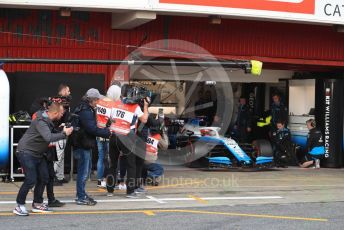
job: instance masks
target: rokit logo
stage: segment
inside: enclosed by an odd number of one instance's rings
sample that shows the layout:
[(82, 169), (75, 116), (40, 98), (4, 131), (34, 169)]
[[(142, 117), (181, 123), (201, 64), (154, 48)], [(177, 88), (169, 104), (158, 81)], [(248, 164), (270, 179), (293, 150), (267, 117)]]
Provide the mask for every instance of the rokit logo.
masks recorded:
[(234, 0), (159, 0), (161, 4), (162, 3), (177, 4), (191, 5), (202, 6), (219, 7), (234, 8), (244, 9), (263, 10), (282, 12), (298, 13), (307, 14), (315, 14), (315, 0), (252, 0), (248, 1)]

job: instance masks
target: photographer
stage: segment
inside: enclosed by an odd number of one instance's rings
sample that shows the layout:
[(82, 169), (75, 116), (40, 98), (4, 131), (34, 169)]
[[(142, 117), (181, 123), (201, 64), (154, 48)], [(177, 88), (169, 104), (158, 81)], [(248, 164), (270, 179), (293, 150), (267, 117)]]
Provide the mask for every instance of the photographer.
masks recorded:
[[(121, 88), (117, 85), (113, 85), (109, 87), (107, 92), (106, 97), (100, 100), (97, 105), (97, 127), (102, 128), (109, 126), (109, 122), (111, 122), (110, 118), (112, 110), (114, 106), (115, 101), (117, 101), (120, 97)], [(97, 169), (97, 187), (106, 188), (106, 180), (104, 180), (104, 170), (108, 170), (108, 165), (107, 158), (108, 160), (109, 140), (101, 137), (97, 137), (98, 156)]]
[(156, 162), (158, 158), (158, 149), (167, 150), (168, 148), (169, 142), (168, 140), (167, 131), (164, 126), (163, 120), (158, 120), (154, 119), (153, 115), (149, 115), (147, 126), (149, 126), (148, 135), (146, 142), (146, 153), (144, 165), (143, 170), (143, 177), (146, 181), (149, 185), (149, 183), (155, 186), (158, 186), (158, 180), (163, 174), (164, 170), (162, 166)]
[[(56, 145), (54, 144), (57, 142), (53, 142), (49, 144), (48, 149), (44, 156), (47, 162), (48, 172), (49, 179), (46, 185), (46, 190), (48, 201), (48, 206), (51, 207), (61, 207), (65, 205), (66, 204), (56, 199), (54, 193), (54, 182), (55, 178), (54, 163), (57, 159)], [(51, 102), (48, 101), (41, 104), (41, 109), (36, 112), (32, 115), (32, 120), (34, 120), (38, 118), (41, 118), (44, 111), (48, 109), (48, 104), (49, 106)], [(52, 132), (55, 133), (60, 132), (58, 126), (57, 128), (56, 123), (60, 120), (57, 120), (53, 122), (55, 126)], [(61, 110), (60, 113), (59, 117), (61, 118), (64, 114), (64, 110)], [(43, 196), (39, 199), (39, 203), (43, 203)]]
[(29, 128), (20, 140), (18, 146), (16, 154), (19, 161), (24, 170), (25, 175), (25, 179), (18, 193), (16, 201), (18, 206), (13, 211), (16, 215), (23, 216), (27, 216), (28, 213), (25, 207), (25, 201), (28, 193), (35, 185), (34, 198), (32, 206), (32, 212), (50, 212), (49, 208), (44, 204), (39, 201), (43, 195), (44, 189), (48, 181), (48, 169), (46, 160), (43, 154), (47, 152), (49, 143), (63, 139), (64, 139), (72, 133), (73, 128), (64, 128), (62, 132), (58, 133), (52, 133), (54, 126), (53, 121), (59, 120), (61, 117), (61, 111), (63, 111), (63, 106), (57, 103), (52, 103), (47, 111), (44, 112), (41, 117), (37, 117), (37, 119), (33, 120)]
[[(63, 183), (69, 182), (65, 180), (64, 175), (64, 159), (65, 154), (66, 140), (60, 140), (54, 145), (56, 145), (57, 159), (54, 164), (54, 168), (56, 175), (56, 180), (55, 185), (63, 185)], [(65, 84), (60, 84), (58, 88), (58, 96), (54, 98), (56, 99), (60, 99), (65, 111), (62, 118), (61, 117), (60, 123), (67, 123), (70, 114), (70, 110), (71, 94), (69, 86)]]
[(87, 178), (89, 177), (91, 168), (91, 164), (92, 158), (91, 151), (96, 145), (96, 138), (97, 136), (105, 138), (109, 138), (111, 134), (109, 128), (106, 127), (102, 128), (97, 128), (96, 113), (96, 106), (100, 99), (105, 97), (101, 95), (97, 89), (92, 88), (87, 91), (80, 104), (76, 108), (74, 112), (75, 114), (79, 115), (77, 125), (80, 129), (72, 135), (74, 151), (74, 158), (77, 159), (77, 182), (76, 186), (77, 190), (77, 198), (76, 203), (79, 205), (95, 205), (97, 202), (92, 198), (88, 196), (85, 190)]
[[(115, 103), (115, 106), (111, 118), (115, 121), (110, 125), (111, 132), (113, 132), (117, 135), (112, 135), (110, 139), (109, 153), (111, 162), (110, 167), (109, 174), (107, 177), (107, 188), (108, 194), (110, 197), (113, 193), (117, 177), (117, 169), (118, 159), (121, 151), (126, 156), (127, 162), (127, 198), (137, 198), (135, 191), (137, 183), (137, 164), (140, 164), (140, 159), (144, 159), (144, 156), (138, 156), (135, 150), (137, 140), (136, 131), (138, 120), (144, 124), (147, 122), (148, 116), (148, 111), (149, 99), (141, 88), (126, 85), (122, 86), (121, 94), (122, 98)], [(138, 104), (143, 100), (143, 112)]]

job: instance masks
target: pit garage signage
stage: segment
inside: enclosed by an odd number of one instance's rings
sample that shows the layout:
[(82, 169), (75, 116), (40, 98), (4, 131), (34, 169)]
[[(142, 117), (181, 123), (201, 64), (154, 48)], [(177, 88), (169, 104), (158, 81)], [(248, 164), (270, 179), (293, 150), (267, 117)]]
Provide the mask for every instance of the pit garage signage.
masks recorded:
[(159, 13), (190, 15), (217, 15), (240, 18), (259, 18), (276, 20), (310, 22), (332, 24), (344, 24), (344, 0), (124, 0), (104, 0), (100, 1), (88, 0), (21, 0), (0, 0), (0, 7), (30, 7), (34, 6), (39, 7), (68, 7), (86, 10), (101, 9), (135, 11), (151, 11)]
[(158, 10), (186, 12), (213, 15), (221, 15), (236, 16), (258, 18), (267, 18), (280, 20), (299, 21), (334, 24), (344, 24), (344, 0), (159, 0)]

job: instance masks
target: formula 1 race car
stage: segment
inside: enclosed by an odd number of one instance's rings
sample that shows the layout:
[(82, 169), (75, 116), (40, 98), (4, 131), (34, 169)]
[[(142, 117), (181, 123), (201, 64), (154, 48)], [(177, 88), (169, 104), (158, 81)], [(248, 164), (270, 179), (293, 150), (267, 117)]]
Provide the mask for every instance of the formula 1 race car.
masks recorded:
[[(257, 140), (252, 143), (254, 144), (239, 144), (232, 138), (219, 135), (220, 127), (212, 127), (202, 126), (202, 121), (199, 119), (190, 119), (183, 127), (183, 135), (178, 136), (176, 139), (176, 150), (180, 150), (180, 152), (176, 151), (174, 152), (174, 156), (184, 157), (187, 165), (191, 165), (196, 161), (204, 162), (202, 166), (208, 167), (209, 169), (218, 168), (270, 168), (274, 166), (272, 146), (268, 140)], [(205, 161), (207, 165), (203, 165)]]

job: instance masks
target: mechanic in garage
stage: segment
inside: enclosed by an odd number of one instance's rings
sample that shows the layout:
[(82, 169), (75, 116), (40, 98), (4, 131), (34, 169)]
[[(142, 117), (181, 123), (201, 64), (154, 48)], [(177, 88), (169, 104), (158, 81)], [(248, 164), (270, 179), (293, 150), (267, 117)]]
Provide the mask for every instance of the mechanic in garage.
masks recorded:
[(307, 140), (307, 155), (306, 153), (300, 163), (300, 167), (305, 168), (312, 166), (316, 168), (320, 168), (320, 158), (323, 156), (324, 152), (324, 143), (323, 139), (322, 134), (319, 128), (316, 127), (316, 122), (314, 119), (310, 119), (306, 121), (307, 128), (309, 129), (309, 132)]
[(272, 96), (273, 103), (272, 104), (270, 108), (272, 118), (271, 121), (271, 132), (272, 134), (275, 130), (276, 131), (278, 121), (284, 121), (284, 125), (286, 126), (286, 122), (288, 118), (288, 110), (286, 106), (285, 106), (283, 102), (281, 102), (281, 97), (279, 93), (275, 92)]
[(282, 120), (278, 120), (276, 123), (276, 131), (272, 132), (271, 141), (272, 141), (273, 153), (274, 158), (276, 165), (276, 167), (281, 167), (286, 168), (287, 166), (287, 162), (288, 158), (291, 154), (292, 153), (294, 144), (291, 141), (291, 135), (289, 129), (285, 127), (285, 122)]
[(252, 116), (248, 106), (246, 103), (246, 98), (242, 95), (239, 100), (240, 105), (239, 105), (237, 118), (234, 126), (239, 142), (243, 143), (247, 143), (249, 138), (249, 134), (251, 133), (252, 129)]

